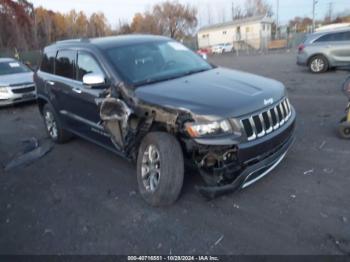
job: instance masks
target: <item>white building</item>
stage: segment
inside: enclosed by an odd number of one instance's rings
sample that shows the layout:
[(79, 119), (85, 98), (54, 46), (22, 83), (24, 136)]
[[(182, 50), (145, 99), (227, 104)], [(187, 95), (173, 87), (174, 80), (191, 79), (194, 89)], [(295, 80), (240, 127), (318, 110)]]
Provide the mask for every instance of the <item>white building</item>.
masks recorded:
[(256, 16), (258, 17), (253, 17), (241, 19), (223, 23), (207, 26), (200, 29), (197, 35), (198, 42), (199, 48), (205, 48), (214, 46), (219, 44), (230, 43), (234, 44), (236, 49), (253, 48), (253, 49), (266, 48), (268, 44), (271, 39), (271, 32), (273, 20), (269, 17), (263, 16)]

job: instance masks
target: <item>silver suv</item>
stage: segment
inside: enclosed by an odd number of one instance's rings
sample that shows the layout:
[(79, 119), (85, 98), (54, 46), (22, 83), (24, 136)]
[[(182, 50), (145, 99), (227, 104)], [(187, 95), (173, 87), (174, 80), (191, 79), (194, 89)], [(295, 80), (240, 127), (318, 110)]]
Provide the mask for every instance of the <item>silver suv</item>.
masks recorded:
[(297, 64), (300, 65), (308, 66), (311, 72), (316, 73), (320, 73), (325, 72), (329, 69), (334, 67), (345, 66), (350, 65), (350, 28), (345, 29), (340, 29), (331, 31), (319, 32), (312, 34), (308, 35), (303, 43), (298, 47)]

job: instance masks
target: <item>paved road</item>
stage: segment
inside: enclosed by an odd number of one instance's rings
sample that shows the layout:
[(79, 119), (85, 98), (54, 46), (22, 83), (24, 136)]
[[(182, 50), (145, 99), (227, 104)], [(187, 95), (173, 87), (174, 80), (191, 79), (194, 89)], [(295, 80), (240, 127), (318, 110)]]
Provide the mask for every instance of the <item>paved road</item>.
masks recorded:
[[(0, 171), (0, 253), (63, 254), (265, 254), (350, 254), (350, 174), (348, 165), (350, 158), (350, 142), (338, 139), (335, 131), (337, 122), (342, 115), (346, 100), (339, 90), (342, 81), (350, 73), (346, 71), (334, 71), (320, 75), (313, 75), (295, 65), (294, 54), (277, 54), (266, 56), (218, 56), (211, 59), (215, 64), (251, 72), (278, 79), (287, 85), (292, 102), (298, 113), (297, 141), (288, 156), (276, 170), (263, 180), (244, 191), (209, 202), (204, 201), (194, 190), (194, 185), (199, 182), (197, 175), (187, 174), (182, 197), (175, 206), (159, 209), (148, 207), (138, 194), (134, 166), (107, 151), (81, 139), (75, 139), (68, 144), (56, 146), (48, 155), (26, 167), (22, 167), (9, 172)], [(32, 136), (43, 140), (46, 136), (41, 119), (34, 104), (0, 109), (0, 163), (4, 166), (21, 147), (21, 140)]]

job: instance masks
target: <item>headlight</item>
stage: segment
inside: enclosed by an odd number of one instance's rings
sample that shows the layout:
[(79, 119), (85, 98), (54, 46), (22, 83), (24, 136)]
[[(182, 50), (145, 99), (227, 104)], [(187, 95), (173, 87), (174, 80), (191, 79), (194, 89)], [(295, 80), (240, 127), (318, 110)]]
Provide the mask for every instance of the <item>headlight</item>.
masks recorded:
[(8, 92), (8, 91), (7, 87), (0, 87), (0, 94), (7, 94)]
[(344, 82), (343, 87), (343, 91), (346, 96), (350, 98), (350, 77)]
[(222, 121), (217, 121), (209, 123), (203, 124), (190, 123), (186, 124), (186, 130), (188, 134), (192, 137), (199, 137), (211, 135), (218, 135), (230, 133), (233, 133), (233, 129), (229, 121), (228, 120), (224, 120)]

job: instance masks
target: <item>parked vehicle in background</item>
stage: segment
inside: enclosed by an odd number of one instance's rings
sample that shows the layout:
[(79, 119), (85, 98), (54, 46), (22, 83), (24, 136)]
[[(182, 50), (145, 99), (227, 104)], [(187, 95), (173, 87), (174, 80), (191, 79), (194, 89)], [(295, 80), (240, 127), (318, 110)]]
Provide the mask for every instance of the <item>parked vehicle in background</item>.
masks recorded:
[(212, 53), (216, 54), (220, 54), (227, 53), (235, 51), (234, 50), (233, 44), (227, 43), (223, 44), (221, 44), (213, 46), (212, 49)]
[(207, 59), (210, 52), (208, 49), (199, 49), (198, 51), (197, 49), (197, 54), (199, 54), (203, 59)]
[(198, 171), (206, 185), (197, 188), (203, 195), (209, 198), (250, 186), (273, 170), (285, 157), (294, 139), (296, 113), (289, 101), (285, 86), (277, 81), (247, 73), (217, 67), (210, 64), (181, 44), (162, 36), (125, 35), (116, 37), (63, 41), (45, 48), (41, 66), (34, 76), (38, 92), (38, 104), (49, 135), (57, 144), (67, 141), (72, 133), (91, 141), (135, 162), (137, 166), (137, 177), (140, 193), (149, 204), (157, 206), (172, 204), (179, 196), (183, 185), (185, 170), (185, 163)]
[(350, 65), (350, 28), (342, 29), (330, 31), (323, 32), (319, 32), (312, 34), (308, 35), (303, 43), (298, 47), (297, 61), (297, 65), (308, 66), (311, 72), (315, 73), (319, 73), (326, 72), (327, 70), (335, 67), (346, 66)]
[(33, 71), (29, 69), (26, 65), (12, 58), (0, 58), (0, 106), (13, 104), (15, 103), (33, 100), (37, 99), (36, 98), (35, 86), (33, 79)]
[(223, 53), (229, 53), (234, 51), (234, 47), (233, 44), (227, 43), (223, 45)]

